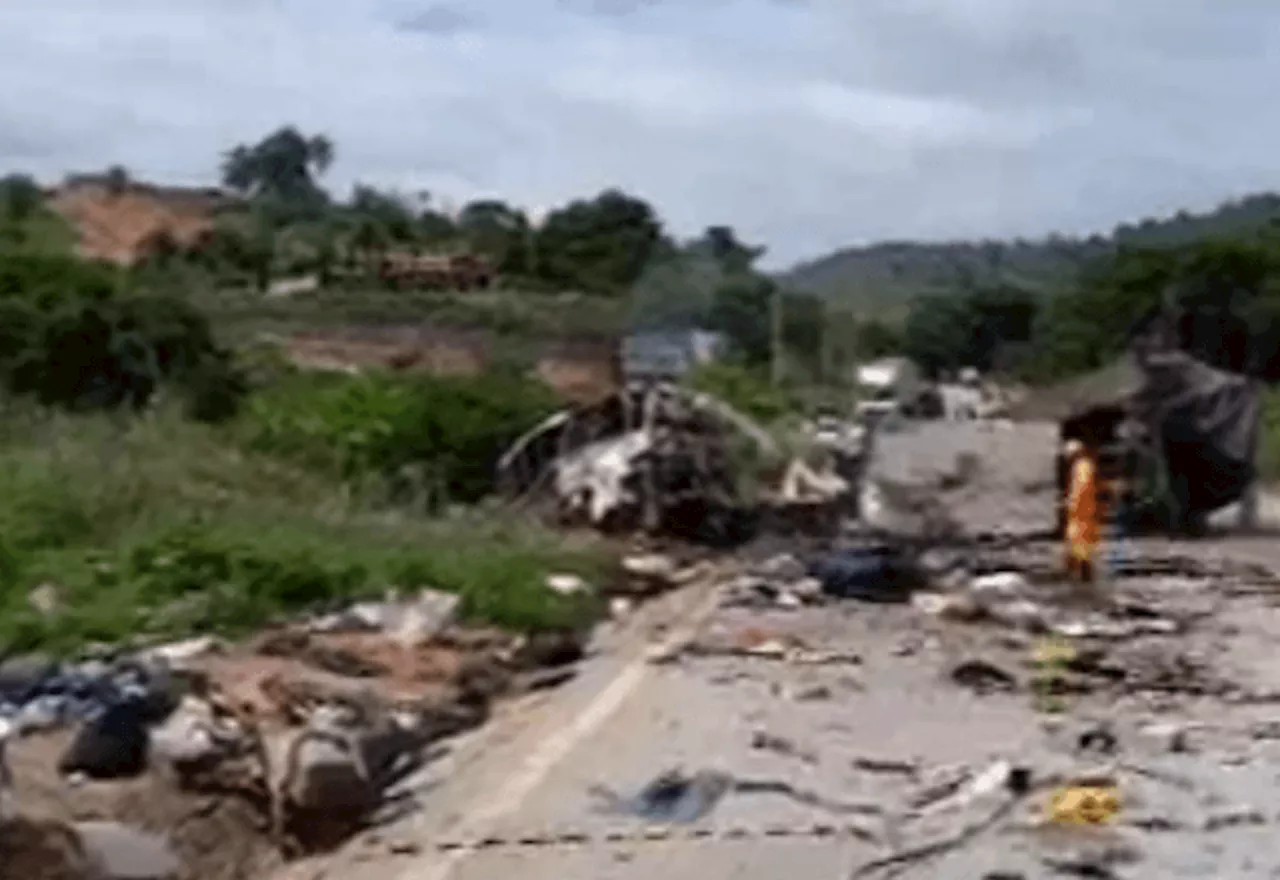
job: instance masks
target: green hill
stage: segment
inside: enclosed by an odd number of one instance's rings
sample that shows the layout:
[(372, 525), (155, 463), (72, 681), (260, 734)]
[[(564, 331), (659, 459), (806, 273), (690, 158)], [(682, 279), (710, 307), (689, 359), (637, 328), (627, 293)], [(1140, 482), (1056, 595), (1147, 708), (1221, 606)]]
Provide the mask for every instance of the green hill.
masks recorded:
[(1118, 245), (1153, 246), (1175, 245), (1212, 235), (1243, 235), (1280, 221), (1280, 194), (1264, 193), (1225, 203), (1210, 213), (1194, 214), (1185, 211), (1164, 219), (1150, 218), (1118, 226), (1110, 236), (1097, 235), (1084, 239), (1051, 236), (1041, 241), (917, 242), (892, 242), (843, 249), (821, 258), (797, 265), (780, 276), (789, 286), (858, 308), (893, 313), (904, 309), (911, 299), (919, 295), (946, 293), (1003, 280), (1033, 290), (1050, 291), (1071, 285), (1088, 263), (1111, 252)]

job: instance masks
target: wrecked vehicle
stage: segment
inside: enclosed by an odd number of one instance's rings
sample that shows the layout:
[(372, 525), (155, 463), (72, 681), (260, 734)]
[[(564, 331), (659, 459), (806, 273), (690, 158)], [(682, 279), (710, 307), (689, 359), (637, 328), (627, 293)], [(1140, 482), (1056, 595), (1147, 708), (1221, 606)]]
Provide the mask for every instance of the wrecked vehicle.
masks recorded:
[[(1082, 439), (1102, 452), (1100, 460), (1107, 489), (1121, 488), (1107, 502), (1124, 507), (1127, 529), (1201, 531), (1209, 514), (1244, 501), (1246, 517), (1254, 488), (1261, 405), (1259, 383), (1247, 377), (1216, 368), (1183, 351), (1157, 345), (1138, 346), (1127, 360), (1113, 367), (1113, 388), (1089, 401), (1081, 400), (1060, 416), (1060, 444), (1069, 439)], [(1059, 455), (1057, 473), (1060, 492), (1065, 489), (1065, 466)]]
[(1255, 480), (1261, 408), (1260, 383), (1248, 377), (1216, 369), (1185, 352), (1168, 350), (1141, 354), (1138, 360), (1146, 381), (1132, 401), (1134, 419), (1145, 427), (1151, 440), (1149, 451), (1160, 457), (1175, 515), (1174, 524), (1194, 531), (1202, 527), (1206, 517), (1214, 511), (1247, 498)]
[(498, 461), (498, 490), (510, 499), (549, 501), (562, 525), (583, 524), (609, 532), (643, 531), (719, 547), (738, 544), (758, 533), (833, 533), (853, 510), (855, 477), (862, 462), (862, 432), (821, 437), (816, 430), (792, 439), (800, 441), (787, 452), (766, 430), (719, 399), (663, 382), (634, 382), (601, 402), (556, 413), (521, 437)]
[(558, 412), (522, 436), (498, 462), (499, 491), (513, 498), (550, 497), (563, 523), (577, 522), (612, 531), (637, 529), (668, 533), (708, 543), (732, 543), (745, 537), (752, 527), (753, 512), (743, 494), (742, 462), (779, 454), (775, 441), (761, 428), (717, 399), (665, 383), (632, 383), (597, 404)]

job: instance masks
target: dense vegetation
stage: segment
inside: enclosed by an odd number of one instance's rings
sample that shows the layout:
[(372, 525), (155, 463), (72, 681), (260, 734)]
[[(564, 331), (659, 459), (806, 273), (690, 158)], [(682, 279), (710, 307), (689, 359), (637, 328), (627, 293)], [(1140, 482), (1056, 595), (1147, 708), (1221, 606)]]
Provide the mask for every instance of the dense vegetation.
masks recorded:
[(1114, 255), (1090, 267), (1075, 286), (1048, 297), (1011, 286), (977, 288), (947, 296), (937, 295), (914, 300), (899, 338), (886, 340), (936, 372), (971, 364), (984, 369), (1001, 368), (1040, 381), (1054, 380), (1102, 367), (1118, 357), (1141, 322), (1161, 309), (1171, 309), (1180, 316), (1180, 344), (1201, 358), (1220, 367), (1275, 380), (1280, 379), (1280, 236), (1269, 226), (1238, 237), (1212, 237), (1186, 245), (1151, 248), (1120, 247)]
[(1054, 235), (1038, 242), (1030, 240), (932, 243), (892, 242), (844, 249), (793, 268), (782, 279), (797, 289), (818, 294), (829, 300), (877, 312), (901, 313), (912, 299), (922, 295), (951, 294), (979, 287), (1010, 286), (1038, 293), (1053, 293), (1074, 287), (1090, 267), (1124, 249), (1168, 248), (1190, 245), (1205, 238), (1250, 236), (1280, 219), (1280, 194), (1261, 194), (1225, 203), (1212, 212), (1196, 215), (1183, 211), (1168, 219), (1149, 219), (1118, 225), (1110, 236), (1095, 235), (1083, 240)]
[[(210, 291), (186, 283), (210, 267), (211, 254), (166, 253), (154, 264), (127, 270), (82, 262), (69, 256), (70, 231), (45, 209), (39, 190), (19, 175), (0, 185), (0, 493), (0, 653), (33, 647), (71, 648), (89, 641), (213, 631), (238, 632), (300, 607), (428, 586), (459, 592), (467, 615), (519, 629), (579, 625), (594, 609), (590, 600), (559, 597), (544, 586), (549, 571), (578, 571), (597, 581), (608, 575), (603, 552), (589, 545), (568, 546), (561, 538), (527, 524), (456, 508), (490, 492), (496, 453), (555, 405), (548, 388), (504, 371), (471, 379), (301, 376), (274, 358), (258, 361), (218, 340)], [(235, 223), (271, 221), (280, 236), (293, 233), (313, 194), (295, 181), (285, 186), (263, 186), (222, 236), (252, 255), (253, 239), (236, 239)], [(40, 584), (51, 588), (60, 606), (51, 614), (31, 606), (27, 596)], [(211, 268), (234, 275), (238, 265), (230, 259)], [(350, 208), (328, 207), (330, 219)]]
[[(692, 241), (677, 241), (646, 202), (616, 190), (569, 202), (538, 220), (505, 203), (485, 199), (445, 213), (425, 195), (408, 197), (363, 186), (337, 201), (318, 182), (336, 152), (330, 142), (286, 128), (225, 155), (223, 181), (243, 195), (242, 205), (219, 219), (212, 246), (190, 253), (163, 248), (149, 264), (123, 271), (70, 258), (71, 231), (46, 209), (40, 188), (21, 174), (0, 180), (0, 578), (0, 650), (212, 629), (238, 631), (300, 606), (425, 585), (459, 591), (467, 614), (522, 629), (576, 624), (591, 604), (557, 597), (542, 582), (552, 569), (605, 575), (600, 551), (466, 507), (491, 491), (493, 460), (504, 445), (555, 406), (549, 390), (505, 367), (472, 379), (303, 375), (242, 345), (253, 330), (429, 320), (490, 327), (513, 338), (571, 330), (702, 326), (725, 334), (735, 363), (707, 368), (691, 379), (765, 421), (784, 420), (815, 397), (799, 393), (811, 380), (839, 381), (856, 359), (905, 351), (933, 372), (970, 364), (1049, 381), (1106, 365), (1123, 349), (1132, 327), (1162, 303), (1183, 309), (1183, 344), (1214, 364), (1280, 378), (1280, 237), (1271, 224), (1280, 199), (1258, 196), (1210, 215), (1121, 228), (1113, 238), (1031, 244), (891, 245), (839, 255), (780, 280), (757, 270), (763, 249), (740, 241), (730, 226), (711, 226)], [(499, 289), (466, 295), (378, 290), (358, 274), (370, 256), (393, 249), (421, 252), (461, 248), (485, 255), (502, 271)], [(900, 307), (857, 316), (840, 290), (799, 293), (791, 286), (839, 266), (856, 266), (861, 291)], [(320, 291), (281, 299), (263, 296), (264, 281), (298, 271), (329, 279)], [(50, 584), (62, 607), (51, 615), (29, 606), (29, 592)], [(1280, 448), (1264, 439), (1264, 468), (1280, 469)], [(128, 173), (116, 168), (107, 175), (123, 187)]]

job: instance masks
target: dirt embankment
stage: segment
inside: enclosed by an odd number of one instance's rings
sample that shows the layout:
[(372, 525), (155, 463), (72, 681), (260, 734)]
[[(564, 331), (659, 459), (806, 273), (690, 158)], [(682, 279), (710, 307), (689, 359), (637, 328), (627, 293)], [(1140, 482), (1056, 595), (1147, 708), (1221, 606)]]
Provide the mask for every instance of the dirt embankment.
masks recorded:
[(72, 225), (78, 237), (77, 252), (82, 257), (127, 266), (136, 264), (169, 245), (185, 249), (199, 247), (212, 234), (216, 212), (229, 204), (229, 197), (220, 191), (193, 188), (161, 187), (132, 183), (116, 186), (90, 178), (71, 180), (56, 189), (49, 199), (49, 207)]
[[(351, 372), (371, 368), (423, 373), (439, 376), (477, 376), (491, 368), (500, 357), (501, 341), (484, 329), (402, 324), (353, 326), (300, 333), (285, 341), (286, 356), (296, 365), (308, 369)], [(536, 346), (530, 371), (568, 402), (592, 404), (620, 389), (622, 380), (617, 344), (611, 339), (583, 340), (547, 340)]]

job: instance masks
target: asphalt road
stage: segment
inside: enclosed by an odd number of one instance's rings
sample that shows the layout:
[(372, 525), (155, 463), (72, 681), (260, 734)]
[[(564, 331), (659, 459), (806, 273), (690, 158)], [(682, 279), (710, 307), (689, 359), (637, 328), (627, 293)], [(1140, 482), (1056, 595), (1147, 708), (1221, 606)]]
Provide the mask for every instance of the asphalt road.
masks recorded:
[[(1280, 661), (1272, 649), (1280, 630), (1276, 590), (1190, 576), (1120, 580), (1105, 587), (1115, 595), (1191, 621), (1185, 634), (1123, 639), (1105, 646), (1132, 680), (1099, 684), (1048, 714), (1038, 700), (1030, 654), (1037, 640), (996, 625), (946, 623), (908, 607), (844, 603), (804, 609), (719, 607), (714, 586), (696, 584), (641, 612), (620, 631), (603, 634), (600, 653), (568, 687), (517, 703), (413, 782), (417, 811), (356, 844), (339, 862), (299, 876), (389, 880), (480, 880), (509, 875), (527, 878), (698, 878), (845, 878), (874, 858), (950, 832), (983, 812), (982, 802), (945, 809), (932, 819), (909, 819), (908, 803), (932, 784), (1006, 760), (1030, 768), (1035, 776), (1107, 766), (1118, 780), (1124, 808), (1109, 828), (1062, 831), (1041, 827), (1048, 792), (1035, 791), (1006, 819), (950, 854), (910, 863), (900, 877), (1065, 877), (1072, 860), (1091, 859), (1119, 877), (1280, 877), (1280, 857), (1270, 856), (1280, 802)], [(596, 785), (629, 795), (669, 769), (716, 770), (765, 785), (768, 791), (729, 792), (704, 818), (668, 826), (600, 809)], [(649, 660), (696, 633), (703, 642), (795, 640), (813, 650), (788, 658), (683, 656), (663, 664)], [(1230, 540), (1180, 546), (1150, 543), (1134, 547), (1142, 555), (1231, 556), (1269, 562), (1280, 555), (1272, 540)], [(1017, 679), (1012, 692), (979, 693), (949, 679), (958, 663), (986, 660)], [(1102, 720), (1115, 730), (1118, 751), (1108, 756), (1080, 755), (1078, 732)], [(1230, 695), (1195, 685), (1199, 678), (1229, 683)], [(861, 657), (817, 664), (823, 650)], [(1181, 731), (1184, 749), (1175, 752), (1168, 730)]]

